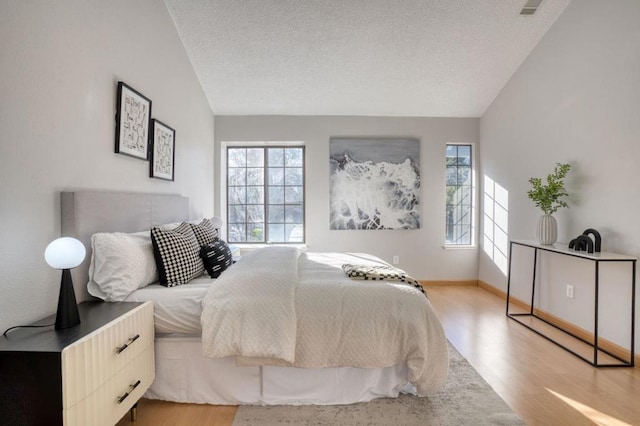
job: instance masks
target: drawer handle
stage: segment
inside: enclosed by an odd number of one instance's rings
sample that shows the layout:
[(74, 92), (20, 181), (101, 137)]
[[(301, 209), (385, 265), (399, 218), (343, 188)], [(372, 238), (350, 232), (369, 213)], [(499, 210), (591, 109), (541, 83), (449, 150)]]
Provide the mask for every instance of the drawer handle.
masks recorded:
[(118, 397), (117, 402), (119, 404), (121, 404), (130, 394), (132, 392), (140, 385), (141, 381), (139, 380), (137, 380), (135, 384), (129, 385), (129, 388), (122, 396)]
[(140, 336), (141, 335), (137, 334), (136, 335), (129, 339), (128, 342), (123, 345), (116, 348), (116, 353), (119, 354), (128, 348), (131, 344), (137, 340)]

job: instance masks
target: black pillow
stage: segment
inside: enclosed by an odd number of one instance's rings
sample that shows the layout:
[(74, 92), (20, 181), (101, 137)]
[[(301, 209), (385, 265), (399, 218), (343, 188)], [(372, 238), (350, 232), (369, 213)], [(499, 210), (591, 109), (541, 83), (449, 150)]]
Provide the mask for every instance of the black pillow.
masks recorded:
[(215, 241), (210, 244), (203, 246), (200, 251), (200, 256), (203, 260), (204, 266), (211, 278), (218, 278), (220, 274), (232, 264), (232, 254), (226, 242), (217, 238)]
[(170, 287), (185, 284), (203, 273), (203, 263), (198, 255), (200, 247), (196, 238), (189, 224), (184, 223), (173, 230), (165, 230), (157, 227), (153, 227), (150, 232), (154, 251), (154, 255), (159, 274), (159, 278), (160, 284)]

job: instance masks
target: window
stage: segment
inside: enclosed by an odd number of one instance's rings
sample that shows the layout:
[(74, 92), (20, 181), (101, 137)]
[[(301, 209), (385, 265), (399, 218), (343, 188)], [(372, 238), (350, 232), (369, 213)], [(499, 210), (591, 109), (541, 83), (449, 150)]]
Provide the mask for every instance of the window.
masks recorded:
[(468, 144), (447, 144), (446, 151), (446, 166), (447, 170), (446, 187), (446, 245), (473, 245), (472, 230), (472, 200), (473, 196), (472, 187), (472, 146)]
[(233, 243), (301, 243), (305, 242), (304, 231), (304, 146), (286, 146), (250, 147), (227, 147), (227, 241)]

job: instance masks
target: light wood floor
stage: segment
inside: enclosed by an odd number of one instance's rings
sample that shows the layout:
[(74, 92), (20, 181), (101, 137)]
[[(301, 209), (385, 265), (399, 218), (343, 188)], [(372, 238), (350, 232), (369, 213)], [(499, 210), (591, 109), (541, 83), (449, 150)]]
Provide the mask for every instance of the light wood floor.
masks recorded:
[[(429, 297), (442, 322), (449, 340), (497, 392), (528, 425), (640, 425), (640, 368), (596, 369), (506, 317), (504, 313), (504, 300), (478, 287), (464, 286), (438, 286), (428, 288)], [(237, 407), (170, 403), (142, 399), (139, 404), (137, 425), (206, 425), (219, 426), (231, 424)], [(126, 416), (117, 426), (131, 425)]]

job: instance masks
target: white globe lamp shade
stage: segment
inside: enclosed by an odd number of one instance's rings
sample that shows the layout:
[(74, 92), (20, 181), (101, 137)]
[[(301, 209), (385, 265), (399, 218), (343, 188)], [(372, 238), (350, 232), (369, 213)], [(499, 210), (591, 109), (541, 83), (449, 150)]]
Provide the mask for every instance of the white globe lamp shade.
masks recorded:
[(44, 255), (47, 264), (53, 268), (62, 270), (75, 268), (83, 261), (86, 255), (86, 250), (84, 246), (79, 240), (68, 237), (62, 237), (51, 242), (46, 248)]

